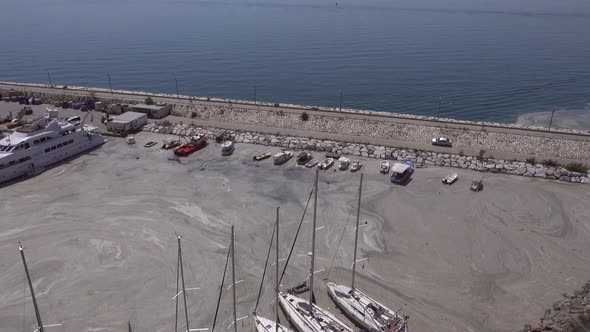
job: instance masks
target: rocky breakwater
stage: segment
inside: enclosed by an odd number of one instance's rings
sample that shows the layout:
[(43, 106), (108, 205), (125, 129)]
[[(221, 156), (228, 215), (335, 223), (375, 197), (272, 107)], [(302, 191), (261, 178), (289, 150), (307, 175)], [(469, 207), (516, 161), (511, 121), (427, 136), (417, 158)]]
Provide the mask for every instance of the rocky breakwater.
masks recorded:
[(589, 174), (570, 171), (560, 166), (546, 166), (541, 164), (495, 159), (489, 159), (453, 154), (438, 153), (364, 144), (340, 142), (325, 140), (320, 140), (302, 137), (294, 137), (271, 135), (252, 132), (232, 131), (214, 128), (205, 128), (184, 124), (172, 124), (166, 125), (155, 123), (150, 123), (143, 128), (144, 131), (182, 136), (192, 136), (198, 134), (206, 134), (213, 138), (225, 133), (228, 138), (238, 143), (246, 143), (280, 147), (284, 149), (317, 151), (318, 152), (331, 152), (339, 154), (360, 157), (401, 161), (411, 160), (418, 166), (435, 166), (466, 169), (486, 173), (498, 173), (530, 177), (536, 177), (565, 182), (581, 183), (590, 184)]
[(538, 332), (545, 331), (568, 332), (587, 331), (590, 326), (590, 282), (587, 282), (583, 287), (572, 295), (564, 294), (564, 299), (554, 303), (552, 308), (546, 310), (544, 315), (538, 323), (526, 324), (520, 332)]
[(406, 143), (429, 144), (432, 138), (443, 135), (450, 137), (454, 142), (454, 146), (458, 151), (463, 150), (466, 154), (477, 155), (479, 152), (492, 159), (495, 152), (506, 152), (518, 156), (537, 156), (541, 158), (559, 158), (573, 160), (590, 160), (590, 141), (564, 138), (550, 138), (542, 136), (497, 132), (483, 125), (477, 130), (469, 130), (465, 128), (450, 128), (393, 122), (370, 118), (365, 119), (347, 117), (341, 113), (328, 116), (308, 114), (305, 121), (299, 113), (245, 109), (236, 104), (232, 107), (220, 106), (207, 106), (194, 105), (188, 106), (175, 107), (172, 114), (195, 119), (246, 124), (266, 127), (291, 129), (339, 134), (350, 138), (350, 141), (361, 140), (365, 138), (385, 139), (399, 144)]

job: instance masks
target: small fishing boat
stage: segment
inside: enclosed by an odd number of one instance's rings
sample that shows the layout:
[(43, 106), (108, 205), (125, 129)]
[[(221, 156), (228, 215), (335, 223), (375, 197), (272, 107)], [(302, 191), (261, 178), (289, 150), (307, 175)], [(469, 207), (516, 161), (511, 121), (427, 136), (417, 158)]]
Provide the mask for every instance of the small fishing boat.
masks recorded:
[(310, 153), (306, 152), (301, 152), (297, 157), (297, 164), (300, 165), (304, 165), (312, 159), (313, 159), (313, 157)]
[(145, 145), (144, 143), (144, 147), (149, 148), (157, 144), (156, 142), (150, 141), (151, 142), (147, 142)]
[(335, 160), (337, 160), (341, 157), (340, 156), (338, 153), (332, 152), (328, 152), (325, 154), (325, 158), (331, 158)]
[(318, 165), (319, 169), (324, 170), (326, 170), (333, 166), (334, 162), (334, 159), (332, 158), (326, 158)]
[(305, 167), (310, 168), (312, 168), (316, 166), (319, 162), (317, 159), (313, 159), (311, 160), (305, 164)]
[(392, 183), (401, 184), (409, 180), (414, 171), (414, 164), (410, 161), (406, 161), (402, 163), (395, 163), (392, 168), (392, 172), (390, 178)]
[(226, 140), (229, 139), (229, 135), (224, 131), (216, 136), (215, 139), (217, 143), (221, 143)]
[(205, 135), (198, 135), (192, 137), (191, 141), (179, 147), (174, 150), (174, 154), (182, 157), (187, 156), (203, 148), (207, 145), (208, 137)]
[(351, 172), (355, 172), (359, 170), (362, 166), (362, 163), (358, 160), (354, 160), (351, 165), (350, 170)]
[(343, 171), (348, 169), (350, 165), (350, 159), (349, 159), (345, 157), (341, 157), (338, 159), (339, 163), (338, 168)]
[(390, 169), (390, 165), (388, 160), (382, 160), (380, 164), (380, 172), (384, 174), (388, 174)]
[(221, 150), (222, 156), (228, 156), (232, 154), (235, 150), (235, 145), (233, 141), (225, 141), (222, 146), (222, 152)]
[(287, 162), (288, 161), (293, 157), (293, 153), (290, 151), (283, 151), (285, 152), (281, 152), (274, 155), (274, 164), (277, 165), (281, 165)]
[(178, 139), (174, 139), (170, 140), (165, 140), (164, 143), (161, 148), (164, 149), (172, 149), (177, 147), (181, 145), (181, 141)]
[(479, 191), (483, 190), (483, 179), (479, 179), (481, 180), (474, 180), (471, 185), (470, 189), (475, 192), (479, 192)]
[(269, 158), (273, 154), (266, 152), (254, 156), (253, 159), (255, 161), (260, 161)]
[(446, 176), (446, 177), (442, 179), (442, 183), (451, 185), (452, 184), (458, 180), (458, 175), (457, 173), (453, 173)]
[(127, 144), (135, 144), (135, 141), (134, 136), (130, 136), (132, 135), (128, 136), (127, 135), (126, 140)]

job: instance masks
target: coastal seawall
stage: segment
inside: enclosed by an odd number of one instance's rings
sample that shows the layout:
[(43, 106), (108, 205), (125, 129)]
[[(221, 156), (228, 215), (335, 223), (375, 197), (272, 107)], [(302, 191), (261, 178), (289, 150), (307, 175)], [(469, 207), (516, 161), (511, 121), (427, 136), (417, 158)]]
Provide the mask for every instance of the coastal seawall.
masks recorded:
[[(590, 131), (554, 129), (516, 125), (443, 119), (395, 113), (374, 112), (358, 110), (326, 108), (285, 104), (256, 103), (252, 102), (188, 96), (95, 88), (0, 82), (0, 91), (18, 93), (54, 100), (74, 100), (92, 97), (111, 102), (143, 102), (148, 96), (155, 102), (173, 105), (171, 121), (232, 130), (265, 134), (306, 137), (310, 139), (329, 140), (351, 143), (430, 152), (445, 155), (471, 156), (481, 160), (488, 159), (503, 160), (541, 164), (545, 161), (564, 165), (573, 162), (590, 163)], [(440, 135), (450, 136), (454, 143), (452, 148), (437, 147), (430, 144), (430, 139)]]

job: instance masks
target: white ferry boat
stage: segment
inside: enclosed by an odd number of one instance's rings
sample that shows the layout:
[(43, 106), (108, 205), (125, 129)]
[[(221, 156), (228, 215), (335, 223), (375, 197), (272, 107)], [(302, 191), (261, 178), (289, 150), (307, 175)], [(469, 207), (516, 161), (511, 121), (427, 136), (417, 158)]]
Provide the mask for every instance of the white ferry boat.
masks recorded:
[(87, 114), (80, 124), (73, 124), (58, 118), (58, 111), (47, 109), (46, 116), (37, 120), (33, 123), (16, 129), (8, 136), (0, 140), (0, 183), (22, 176), (30, 176), (38, 174), (50, 165), (92, 149), (106, 142), (105, 138), (96, 133), (97, 127), (84, 124)]

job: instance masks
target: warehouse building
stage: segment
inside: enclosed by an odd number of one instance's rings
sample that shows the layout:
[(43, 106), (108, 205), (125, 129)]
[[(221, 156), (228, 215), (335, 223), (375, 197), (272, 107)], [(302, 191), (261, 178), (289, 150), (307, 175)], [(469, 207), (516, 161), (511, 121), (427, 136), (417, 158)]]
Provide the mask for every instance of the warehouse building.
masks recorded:
[(136, 105), (131, 105), (131, 109), (133, 112), (144, 113), (148, 115), (148, 117), (153, 118), (160, 119), (170, 114), (171, 109), (171, 105), (156, 105), (138, 104), (134, 104)]
[(137, 130), (143, 126), (147, 123), (147, 114), (134, 112), (126, 112), (126, 113), (113, 117), (112, 120), (106, 122), (107, 131), (117, 134), (126, 134)]

